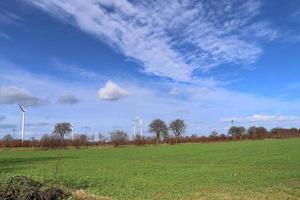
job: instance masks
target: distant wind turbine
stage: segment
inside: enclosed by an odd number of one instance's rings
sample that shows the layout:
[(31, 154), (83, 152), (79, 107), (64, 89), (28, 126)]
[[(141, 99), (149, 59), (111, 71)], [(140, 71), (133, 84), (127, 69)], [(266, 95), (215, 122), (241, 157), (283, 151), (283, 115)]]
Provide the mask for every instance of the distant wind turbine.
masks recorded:
[(22, 146), (24, 141), (25, 127), (25, 114), (27, 111), (26, 109), (19, 104), (19, 105), (21, 112), (21, 130), (22, 144)]
[(136, 124), (139, 124), (140, 132), (141, 141), (143, 138), (143, 119), (140, 117), (136, 117), (135, 123), (134, 126), (134, 134), (135, 136), (136, 128)]
[(140, 129), (141, 141), (143, 138), (143, 120), (141, 117), (139, 121), (140, 121)]
[(71, 137), (72, 142), (74, 139), (74, 124), (71, 124), (71, 130), (72, 128)]
[(134, 121), (133, 128), (133, 136), (135, 139), (136, 135), (136, 121)]

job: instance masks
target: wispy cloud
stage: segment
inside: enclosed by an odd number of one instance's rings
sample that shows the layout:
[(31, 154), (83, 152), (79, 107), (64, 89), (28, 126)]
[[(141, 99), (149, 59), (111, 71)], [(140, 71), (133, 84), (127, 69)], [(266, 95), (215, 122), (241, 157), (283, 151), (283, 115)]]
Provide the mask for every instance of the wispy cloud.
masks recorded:
[(91, 70), (85, 69), (87, 68), (82, 67), (72, 64), (68, 64), (64, 63), (57, 59), (53, 59), (51, 63), (51, 68), (62, 73), (64, 73), (60, 75), (65, 76), (74, 76), (77, 78), (82, 78), (95, 79), (98, 77), (99, 77), (97, 73)]
[(12, 24), (19, 23), (23, 21), (23, 18), (16, 14), (5, 10), (1, 8), (0, 9), (0, 23), (8, 24)]
[(154, 1), (100, 0), (75, 1), (59, 0), (24, 0), (35, 5), (65, 22), (70, 23), (116, 48), (128, 57), (140, 62), (144, 67), (144, 72), (170, 78), (181, 81), (192, 81), (194, 70), (206, 71), (217, 66), (228, 63), (232, 63), (246, 65), (255, 62), (263, 51), (260, 45), (261, 40), (273, 41), (278, 35), (270, 23), (265, 20), (261, 21), (254, 20), (261, 12), (261, 4), (259, 0), (196, 1), (185, 0), (179, 1), (170, 1), (158, 0)]
[(40, 122), (36, 123), (27, 123), (26, 126), (30, 128), (34, 128), (32, 129), (36, 128), (39, 128), (47, 126), (49, 126), (49, 123), (43, 122)]
[(229, 118), (221, 119), (222, 122), (231, 122), (232, 120), (236, 122), (242, 122), (246, 123), (257, 122), (274, 122), (272, 123), (281, 122), (289, 122), (300, 121), (300, 118), (297, 116), (293, 116), (275, 115), (269, 115), (255, 114), (255, 115), (243, 117), (233, 117)]
[(9, 41), (13, 41), (12, 37), (9, 35), (3, 32), (0, 32), (0, 37)]
[[(131, 80), (127, 80), (114, 79), (116, 84), (128, 93), (130, 90), (130, 95), (123, 100), (114, 102), (100, 101), (95, 95), (99, 87), (94, 83), (89, 85), (89, 80), (79, 86), (70, 81), (47, 76), (30, 72), (14, 70), (10, 72), (0, 73), (0, 82), (5, 83), (14, 83), (20, 87), (24, 87), (35, 97), (49, 97), (53, 103), (59, 95), (67, 93), (75, 94), (80, 99), (85, 99), (82, 102), (74, 107), (62, 106), (55, 104), (29, 110), (27, 123), (38, 123), (47, 119), (49, 126), (44, 126), (39, 129), (33, 130), (27, 130), (34, 135), (41, 134), (50, 130), (51, 125), (61, 121), (67, 121), (76, 124), (77, 131), (81, 131), (81, 127), (85, 125), (92, 127), (93, 131), (101, 130), (107, 132), (111, 130), (113, 126), (120, 126), (130, 133), (132, 130), (131, 123), (135, 116), (142, 116), (145, 122), (145, 126), (154, 118), (158, 117), (168, 122), (176, 118), (181, 118), (185, 119), (188, 125), (187, 134), (197, 133), (198, 134), (205, 134), (211, 132), (214, 128), (223, 133), (230, 123), (219, 121), (228, 117), (245, 118), (253, 117), (253, 113), (268, 116), (290, 116), (289, 121), (281, 121), (279, 125), (289, 127), (298, 125), (300, 121), (293, 121), (292, 116), (297, 116), (300, 111), (300, 100), (283, 99), (272, 97), (265, 97), (247, 93), (235, 91), (216, 86), (213, 82), (208, 81), (201, 84), (169, 82), (158, 82), (160, 87), (151, 87), (143, 82), (131, 82)], [(1, 123), (11, 124), (19, 123), (20, 117), (16, 106), (0, 106), (0, 114), (6, 113), (7, 119)], [(278, 125), (276, 123), (266, 122), (242, 122), (238, 123), (245, 126), (257, 124), (271, 128)], [(106, 87), (106, 91), (102, 97), (108, 100), (121, 98), (118, 92), (107, 92), (112, 90)], [(99, 84), (103, 84), (103, 88), (105, 88), (105, 80), (99, 80)], [(4, 75), (15, 79), (3, 79), (1, 75)], [(258, 121), (257, 116), (248, 121), (254, 121)], [(97, 119), (99, 119), (103, 120), (100, 126)]]

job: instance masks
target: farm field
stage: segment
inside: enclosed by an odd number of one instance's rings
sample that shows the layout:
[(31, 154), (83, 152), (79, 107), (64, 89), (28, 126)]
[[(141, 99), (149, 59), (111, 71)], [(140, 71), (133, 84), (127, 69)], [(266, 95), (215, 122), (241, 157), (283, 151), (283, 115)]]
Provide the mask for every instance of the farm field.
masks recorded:
[(134, 147), (127, 147), (115, 148), (111, 147), (101, 148), (57, 150), (44, 151), (40, 150), (26, 150), (22, 151), (10, 150), (0, 150), (0, 165), (1, 179), (13, 175), (26, 175), (39, 180), (49, 180), (59, 176), (62, 183), (67, 187), (77, 190), (82, 189), (91, 194), (110, 199), (300, 199), (300, 139), (287, 139), (281, 140), (246, 141), (238, 142), (200, 144), (187, 144)]

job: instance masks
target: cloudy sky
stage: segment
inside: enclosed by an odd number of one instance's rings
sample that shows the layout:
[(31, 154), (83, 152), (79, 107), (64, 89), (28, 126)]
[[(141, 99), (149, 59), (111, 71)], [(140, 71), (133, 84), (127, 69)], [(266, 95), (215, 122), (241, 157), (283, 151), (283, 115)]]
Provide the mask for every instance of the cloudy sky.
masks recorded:
[(177, 118), (185, 119), (188, 125), (187, 134), (207, 135), (214, 129), (225, 134), (233, 119), (236, 125), (276, 127), (300, 127), (300, 2), (296, 0), (217, 0), (213, 1), (203, 0), (72, 0), (0, 0), (0, 137), (16, 128), (16, 136), (19, 136), (20, 112), (17, 104), (22, 104), (28, 108), (26, 123), (27, 138), (40, 136), (44, 133), (51, 133), (54, 123), (66, 121), (72, 123), (76, 132), (93, 134), (101, 131), (105, 133), (116, 128), (123, 129), (131, 134), (134, 119), (140, 115), (144, 120), (144, 130), (153, 118), (160, 118), (168, 122)]

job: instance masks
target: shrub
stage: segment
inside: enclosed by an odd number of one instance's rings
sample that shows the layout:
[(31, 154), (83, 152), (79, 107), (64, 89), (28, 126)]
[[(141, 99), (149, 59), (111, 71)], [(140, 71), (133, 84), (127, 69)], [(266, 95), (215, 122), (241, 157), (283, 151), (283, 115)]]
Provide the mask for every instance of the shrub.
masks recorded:
[(70, 195), (64, 192), (65, 191), (61, 189), (56, 187), (51, 187), (49, 188), (45, 188), (42, 193), (41, 199), (44, 200), (59, 200), (68, 199), (68, 198)]
[(40, 183), (24, 176), (13, 176), (1, 183), (0, 188), (0, 199), (3, 200), (26, 200), (28, 199), (37, 200), (41, 199), (40, 188), (43, 186)]
[(9, 134), (8, 134), (4, 136), (2, 140), (3, 146), (6, 147), (12, 147), (13, 139), (13, 137)]
[(133, 137), (132, 142), (133, 144), (139, 146), (144, 144), (143, 138), (139, 135), (137, 135)]
[(70, 195), (61, 189), (53, 187), (49, 187), (45, 186), (41, 183), (30, 178), (23, 176), (12, 176), (0, 184), (0, 200), (55, 200), (59, 199), (62, 200), (67, 199)]
[(111, 144), (116, 147), (120, 145), (123, 145), (128, 143), (128, 137), (127, 133), (124, 133), (126, 132), (119, 130), (117, 130), (112, 132), (111, 131), (110, 136)]
[(88, 147), (89, 144), (88, 137), (86, 134), (78, 134), (80, 135), (75, 135), (75, 139), (72, 141), (72, 145), (76, 147), (74, 148), (80, 148), (80, 146), (84, 146)]

